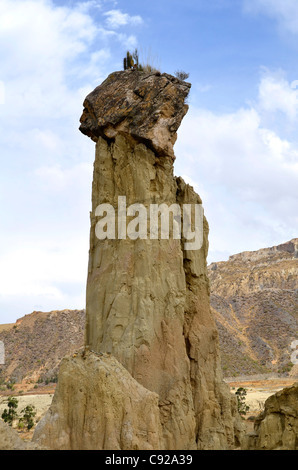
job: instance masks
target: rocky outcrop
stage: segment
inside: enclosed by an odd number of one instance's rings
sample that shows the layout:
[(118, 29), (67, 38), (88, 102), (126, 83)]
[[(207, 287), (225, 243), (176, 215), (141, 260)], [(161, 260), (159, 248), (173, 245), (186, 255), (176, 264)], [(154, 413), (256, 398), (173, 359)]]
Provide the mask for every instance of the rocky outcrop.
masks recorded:
[(176, 132), (189, 107), (184, 103), (191, 85), (168, 74), (152, 73), (142, 73), (133, 71), (111, 73), (105, 81), (86, 97), (80, 127), (81, 132), (92, 138), (96, 143), (100, 136), (110, 141), (118, 135), (122, 135), (133, 142), (141, 142), (158, 154), (174, 157), (173, 146), (177, 137)]
[(264, 411), (260, 414), (256, 420), (254, 433), (249, 436), (246, 447), (249, 450), (298, 450), (298, 382), (292, 386), (284, 389), (271, 396), (266, 400)]
[[(199, 249), (186, 249), (184, 238), (153, 236), (148, 225), (140, 234), (140, 226), (134, 228), (139, 231), (139, 237), (127, 237), (128, 224), (132, 222), (131, 213), (123, 223), (123, 212), (118, 199), (125, 197), (125, 206), (140, 210), (140, 205), (149, 213), (151, 204), (177, 205), (181, 210), (184, 205), (201, 204), (201, 198), (181, 179), (173, 176), (174, 146), (176, 132), (187, 109), (185, 101), (190, 85), (166, 74), (126, 71), (113, 73), (85, 99), (80, 130), (97, 142), (93, 181), (89, 261), (87, 290), (85, 348), (98, 354), (111, 354), (123, 367), (119, 370), (120, 376), (130, 374), (132, 389), (147, 391), (148, 396), (155, 404), (152, 408), (156, 430), (155, 444), (164, 449), (224, 449), (234, 446), (237, 415), (228, 387), (222, 380), (217, 329), (209, 304), (209, 286), (206, 262), (208, 247), (208, 224), (205, 217), (201, 229), (202, 244)], [(72, 448), (80, 448), (86, 445), (83, 421), (76, 420), (76, 425), (61, 426), (62, 404), (60, 409), (53, 403), (51, 424), (44, 426), (45, 442), (53, 444), (50, 435), (60, 436), (62, 428), (66, 433), (62, 446), (72, 443)], [(87, 393), (87, 384), (81, 393), (67, 384), (68, 366), (72, 371), (73, 363), (69, 362), (65, 364), (65, 380), (59, 376), (56, 403), (68, 400), (77, 401), (79, 396), (85, 403), (85, 410), (94, 408), (94, 397)], [(97, 229), (99, 218), (97, 208), (102, 204), (109, 204), (114, 208), (116, 220), (115, 236), (99, 239)], [(101, 429), (106, 427), (106, 416), (100, 413), (97, 407), (96, 420), (92, 425)], [(124, 380), (120, 379), (111, 392), (125, 396)], [(104, 399), (106, 391), (101, 379), (93, 391)], [(123, 431), (119, 428), (113, 444), (124, 447), (120, 436)], [(121, 401), (119, 412), (122, 417), (126, 412), (126, 401)], [(148, 444), (147, 437), (138, 443), (139, 449)], [(158, 396), (159, 424), (155, 421)], [(101, 448), (107, 448), (108, 438), (100, 443)], [(134, 422), (134, 405), (130, 412)], [(132, 432), (138, 434), (138, 424)], [(173, 235), (175, 219), (171, 230)]]
[(208, 267), (208, 271), (213, 291), (226, 298), (232, 298), (238, 295), (256, 293), (268, 289), (297, 289), (298, 264), (297, 260), (298, 254), (298, 240), (297, 238), (280, 245), (249, 252), (244, 252), (230, 256), (228, 262), (223, 262), (213, 263)]
[(140, 385), (115, 358), (107, 354), (97, 354), (87, 351), (81, 351), (72, 356), (64, 358), (60, 366), (58, 387), (51, 406), (44, 419), (38, 424), (34, 434), (34, 442), (42, 444), (46, 442), (51, 449), (66, 450), (121, 450), (148, 450), (161, 448), (161, 427), (159, 418), (158, 395), (149, 391)]
[(0, 420), (0, 451), (7, 450), (11, 451), (12, 450), (45, 450), (45, 447), (40, 446), (36, 443), (26, 442), (20, 438), (16, 430), (12, 428)]

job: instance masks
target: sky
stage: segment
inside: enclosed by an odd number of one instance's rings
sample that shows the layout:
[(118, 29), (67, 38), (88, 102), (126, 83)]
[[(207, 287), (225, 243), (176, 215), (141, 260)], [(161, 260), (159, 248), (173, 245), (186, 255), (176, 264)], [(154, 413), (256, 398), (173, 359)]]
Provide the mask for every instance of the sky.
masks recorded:
[(78, 130), (84, 98), (113, 71), (122, 69), (123, 58), (127, 50), (138, 48), (142, 61), (149, 62), (163, 72), (174, 74), (178, 69), (187, 72), (192, 86), (188, 101), (189, 110), (180, 127), (175, 148), (175, 174), (181, 176), (200, 194), (210, 229), (208, 263), (227, 260), (230, 255), (280, 244), (298, 236), (298, 4), (297, 0), (159, 0), (145, 1), (137, 0), (0, 0), (0, 300), (0, 323), (10, 323), (30, 312), (84, 308), (89, 244), (89, 213), (91, 209), (91, 185), (95, 144)]

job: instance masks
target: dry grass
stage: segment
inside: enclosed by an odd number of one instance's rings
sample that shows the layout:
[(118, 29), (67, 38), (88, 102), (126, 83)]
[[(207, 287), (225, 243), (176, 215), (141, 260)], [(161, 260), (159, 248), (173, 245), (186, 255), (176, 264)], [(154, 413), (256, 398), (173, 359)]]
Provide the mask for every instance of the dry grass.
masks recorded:
[(0, 324), (0, 332), (10, 330), (15, 324), (13, 323), (9, 323), (11, 324)]

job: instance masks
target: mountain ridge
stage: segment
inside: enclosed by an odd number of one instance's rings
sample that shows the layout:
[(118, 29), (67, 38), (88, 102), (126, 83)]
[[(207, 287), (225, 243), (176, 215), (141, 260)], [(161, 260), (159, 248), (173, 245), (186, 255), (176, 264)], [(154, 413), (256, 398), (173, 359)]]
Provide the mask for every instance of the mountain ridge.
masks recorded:
[(290, 343), (298, 337), (298, 240), (294, 238), (286, 243), (254, 251), (247, 251), (230, 256), (228, 261), (215, 263), (211, 263), (208, 267), (208, 273), (211, 289), (210, 301), (215, 314), (221, 345), (222, 365), (225, 375), (235, 375), (273, 372), (284, 373), (296, 370), (290, 360), (292, 350)]

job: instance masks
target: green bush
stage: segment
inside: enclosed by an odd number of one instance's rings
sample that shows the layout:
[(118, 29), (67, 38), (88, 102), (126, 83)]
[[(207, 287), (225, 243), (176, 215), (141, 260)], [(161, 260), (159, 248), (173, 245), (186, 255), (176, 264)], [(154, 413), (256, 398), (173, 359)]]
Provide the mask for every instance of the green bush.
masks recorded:
[(7, 423), (8, 425), (12, 426), (13, 422), (17, 417), (17, 411), (16, 411), (18, 407), (18, 402), (17, 398), (13, 397), (10, 397), (9, 396), (7, 406), (8, 404), (8, 410), (6, 407), (4, 410), (1, 417), (2, 417), (3, 421)]
[(23, 416), (20, 418), (19, 423), (21, 422), (22, 423), (26, 426), (28, 431), (34, 426), (34, 418), (36, 414), (35, 407), (32, 405), (27, 405), (21, 412)]
[(249, 406), (245, 404), (246, 399), (247, 391), (245, 388), (241, 387), (236, 390), (235, 394), (237, 398), (238, 411), (240, 415), (246, 415), (246, 414), (249, 410)]

